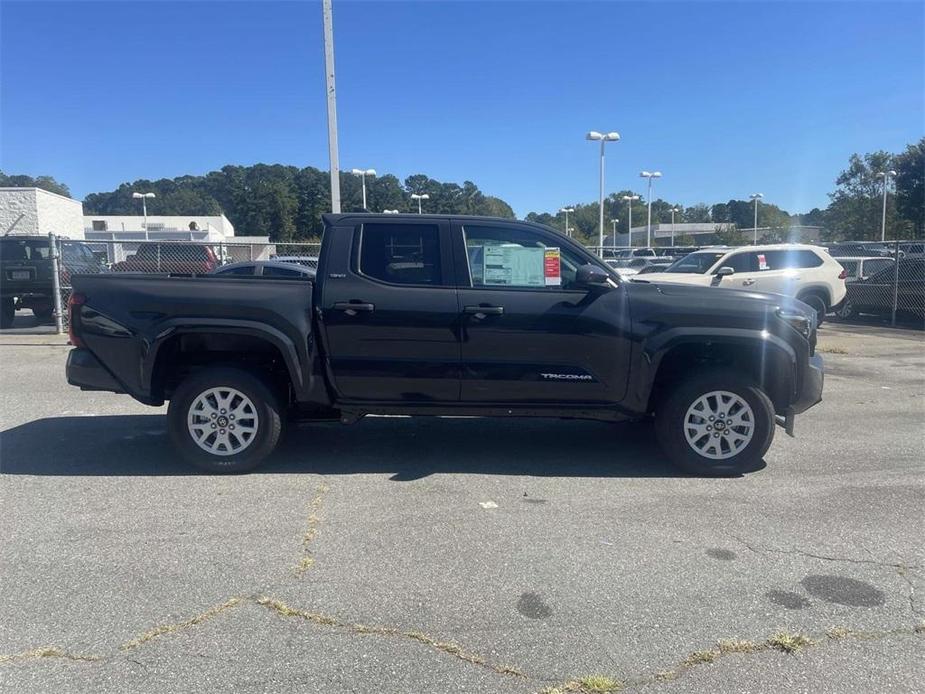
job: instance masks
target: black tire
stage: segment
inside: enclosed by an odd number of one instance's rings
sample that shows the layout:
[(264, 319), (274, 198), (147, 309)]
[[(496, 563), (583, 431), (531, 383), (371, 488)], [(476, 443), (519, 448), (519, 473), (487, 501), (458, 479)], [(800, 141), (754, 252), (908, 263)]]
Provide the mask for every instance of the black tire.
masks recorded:
[[(756, 469), (773, 440), (775, 426), (774, 407), (767, 395), (750, 380), (737, 374), (719, 370), (710, 370), (697, 373), (675, 386), (668, 396), (660, 402), (655, 414), (656, 435), (664, 451), (672, 462), (685, 471), (694, 475), (715, 477), (734, 476)], [(754, 416), (754, 427), (751, 438), (739, 452), (722, 459), (714, 459), (700, 453), (689, 443), (685, 434), (685, 419), (689, 410), (699, 398), (714, 391), (726, 391), (739, 397), (749, 406)]]
[(856, 315), (855, 307), (850, 299), (846, 297), (842, 303), (835, 312), (836, 317), (840, 320), (849, 320)]
[[(240, 473), (252, 470), (275, 449), (281, 434), (283, 420), (279, 400), (263, 380), (249, 372), (231, 367), (214, 367), (196, 373), (181, 383), (170, 400), (168, 411), (168, 430), (172, 442), (186, 460), (203, 470), (215, 473)], [(250, 399), (256, 418), (256, 432), (241, 449), (239, 453), (209, 452), (198, 445), (187, 423), (191, 408), (200, 396), (210, 389), (232, 388)], [(213, 444), (218, 440), (214, 431), (211, 436), (207, 433), (203, 438), (208, 446), (210, 437)], [(226, 421), (230, 440), (233, 423)], [(239, 415), (242, 421), (246, 421), (244, 415)], [(226, 410), (219, 410), (224, 415)]]
[(14, 299), (11, 297), (0, 299), (0, 328), (11, 328), (15, 317)]
[(40, 306), (32, 306), (32, 312), (36, 318), (41, 321), (47, 321), (53, 318), (54, 310), (54, 306), (52, 305), (45, 306), (44, 304)]
[(821, 295), (814, 293), (810, 293), (797, 298), (808, 305), (815, 311), (817, 320), (817, 326), (822, 325), (828, 311), (828, 305), (826, 301)]

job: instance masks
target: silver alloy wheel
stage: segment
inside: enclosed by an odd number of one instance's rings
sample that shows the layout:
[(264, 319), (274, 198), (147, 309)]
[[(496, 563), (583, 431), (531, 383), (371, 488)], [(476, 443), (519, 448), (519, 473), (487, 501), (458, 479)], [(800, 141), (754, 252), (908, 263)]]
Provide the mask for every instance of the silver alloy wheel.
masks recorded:
[(719, 460), (730, 458), (744, 450), (752, 440), (756, 427), (755, 417), (749, 404), (737, 394), (727, 391), (712, 391), (697, 398), (688, 409), (684, 419), (684, 431), (687, 442), (694, 451), (703, 457)]
[(251, 400), (243, 393), (233, 388), (225, 387), (215, 387), (202, 392), (189, 407), (187, 420), (189, 435), (200, 448), (213, 455), (224, 456), (239, 454), (250, 446), (256, 438), (259, 422), (257, 411)]

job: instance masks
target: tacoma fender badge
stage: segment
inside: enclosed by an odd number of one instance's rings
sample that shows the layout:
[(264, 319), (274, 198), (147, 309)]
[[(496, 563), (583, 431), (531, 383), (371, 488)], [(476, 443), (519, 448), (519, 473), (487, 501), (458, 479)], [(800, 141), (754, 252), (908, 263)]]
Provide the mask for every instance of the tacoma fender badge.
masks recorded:
[(547, 380), (559, 380), (582, 381), (593, 381), (593, 376), (586, 374), (570, 374), (548, 373), (540, 373), (541, 377)]

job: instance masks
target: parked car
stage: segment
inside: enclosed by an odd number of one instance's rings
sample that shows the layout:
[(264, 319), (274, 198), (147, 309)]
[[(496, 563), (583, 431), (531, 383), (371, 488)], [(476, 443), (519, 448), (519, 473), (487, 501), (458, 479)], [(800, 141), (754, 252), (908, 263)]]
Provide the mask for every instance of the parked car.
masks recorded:
[(318, 265), (318, 256), (290, 255), (275, 255), (271, 256), (271, 260), (281, 262), (299, 264), (314, 269), (316, 269)]
[(847, 297), (835, 314), (842, 319), (847, 319), (861, 313), (885, 316), (892, 315), (895, 290), (897, 315), (918, 320), (925, 318), (925, 259), (913, 259), (907, 258), (900, 261), (898, 268), (892, 265), (870, 276), (847, 284)]
[(827, 246), (828, 253), (834, 257), (893, 257), (893, 249), (881, 243), (875, 242), (846, 242)]
[(904, 253), (906, 258), (918, 258), (925, 257), (925, 243), (921, 242), (906, 242), (904, 243), (900, 243), (900, 251)]
[(637, 273), (637, 275), (644, 275), (652, 273), (664, 272), (671, 264), (671, 262), (653, 262), (641, 267)]
[(305, 283), (220, 275), (166, 278), (154, 275), (76, 275), (70, 305), (70, 351), (66, 368), (67, 382), (85, 389), (126, 393), (149, 406), (169, 402), (167, 430), (180, 453), (199, 467), (220, 473), (249, 470), (274, 450), (287, 419), (355, 421), (368, 414), (424, 415), (537, 416), (618, 421), (654, 417), (658, 439), (670, 459), (686, 470), (707, 475), (741, 474), (760, 460), (772, 441), (776, 422), (792, 434), (795, 416), (821, 400), (823, 374), (812, 313), (804, 304), (784, 296), (662, 284), (628, 282), (578, 243), (542, 225), (490, 217), (408, 215), (326, 214), (318, 277)]
[(210, 272), (219, 265), (219, 261), (212, 247), (208, 245), (169, 241), (167, 242), (146, 242), (141, 244), (136, 252), (125, 260), (114, 264), (111, 269), (115, 272), (136, 272), (182, 274), (204, 274)]
[[(43, 321), (51, 318), (54, 310), (54, 294), (51, 252), (48, 236), (6, 236), (0, 239), (0, 313), (0, 328), (11, 328), (17, 308), (30, 308), (37, 318)], [(87, 245), (83, 242), (63, 240), (61, 244), (60, 271), (60, 282), (63, 287), (69, 284), (71, 274), (82, 273), (100, 273), (106, 269), (98, 260)]]
[(667, 268), (671, 263), (655, 263), (656, 258), (652, 257), (637, 257), (633, 258), (609, 259), (605, 261), (610, 267), (615, 268), (622, 278), (629, 278), (641, 273), (648, 268), (653, 266), (663, 268)]
[(840, 304), (844, 298), (846, 272), (822, 247), (798, 244), (773, 244), (775, 245), (739, 247), (713, 247), (693, 253), (675, 262), (663, 272), (647, 274), (644, 281), (677, 283), (775, 293), (797, 298), (812, 307), (816, 313), (817, 325), (822, 323), (827, 312)]
[(866, 279), (870, 276), (888, 267), (892, 267), (895, 261), (893, 258), (881, 257), (835, 257), (834, 259), (845, 269), (846, 275), (845, 281), (848, 283), (862, 279)]
[(657, 256), (655, 249), (651, 248), (635, 248), (633, 249), (622, 249), (613, 253), (612, 258), (618, 260), (622, 260), (636, 258), (653, 258)]
[(217, 267), (210, 273), (216, 275), (243, 276), (254, 276), (280, 278), (301, 279), (314, 278), (316, 273), (315, 269), (300, 264), (274, 261), (242, 261)]

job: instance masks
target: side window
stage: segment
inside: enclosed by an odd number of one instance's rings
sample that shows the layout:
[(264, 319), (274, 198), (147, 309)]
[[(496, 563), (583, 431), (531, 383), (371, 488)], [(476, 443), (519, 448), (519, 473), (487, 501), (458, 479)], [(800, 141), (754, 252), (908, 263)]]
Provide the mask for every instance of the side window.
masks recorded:
[(867, 277), (894, 265), (892, 261), (888, 259), (879, 260), (875, 259), (864, 261), (864, 273)]
[(543, 289), (568, 289), (574, 284), (578, 268), (588, 261), (569, 249), (561, 248), (552, 237), (547, 237), (530, 229), (471, 225), (464, 225), (463, 232), (472, 287), (517, 287)]
[(765, 254), (768, 266), (772, 270), (778, 270), (819, 267), (823, 264), (823, 260), (813, 252), (809, 250), (779, 250), (777, 251), (767, 251)]
[(438, 226), (422, 224), (364, 224), (361, 231), (359, 261), (359, 273), (392, 284), (442, 285), (442, 274)]
[(220, 274), (227, 275), (235, 275), (239, 276), (244, 275), (254, 275), (254, 267), (247, 265), (245, 266), (240, 266), (220, 271), (219, 275)]
[(730, 256), (721, 262), (720, 267), (732, 267), (736, 273), (749, 272), (758, 272), (759, 266), (757, 254), (753, 252), (742, 252)]

